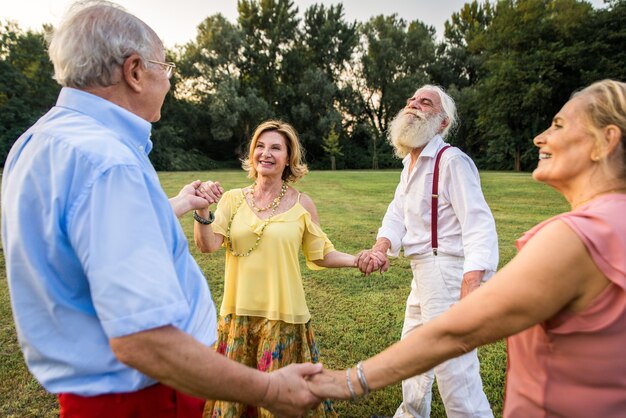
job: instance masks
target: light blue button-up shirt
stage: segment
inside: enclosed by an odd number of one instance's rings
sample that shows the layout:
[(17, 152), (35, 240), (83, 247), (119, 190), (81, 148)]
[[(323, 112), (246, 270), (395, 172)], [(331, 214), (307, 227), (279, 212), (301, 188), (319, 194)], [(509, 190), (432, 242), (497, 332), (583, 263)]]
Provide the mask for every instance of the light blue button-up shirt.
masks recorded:
[(118, 361), (110, 349), (108, 339), (171, 324), (210, 346), (216, 340), (216, 312), (206, 280), (189, 252), (187, 240), (147, 156), (152, 147), (149, 123), (109, 101), (79, 90), (63, 88), (53, 108), (15, 142), (6, 160), (2, 181), (2, 234), (11, 299), (18, 337), (29, 369), (47, 390), (54, 393), (67, 392), (83, 395), (133, 391), (154, 384), (153, 380)]

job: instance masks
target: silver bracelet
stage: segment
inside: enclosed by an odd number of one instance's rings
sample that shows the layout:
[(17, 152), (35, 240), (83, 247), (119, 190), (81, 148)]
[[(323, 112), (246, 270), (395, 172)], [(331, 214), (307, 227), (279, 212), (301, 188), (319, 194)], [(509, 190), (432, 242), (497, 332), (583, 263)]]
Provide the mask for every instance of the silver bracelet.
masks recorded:
[(357, 397), (352, 385), (350, 374), (351, 369), (349, 367), (346, 371), (346, 377), (347, 385), (351, 398), (351, 399), (353, 402), (357, 400)]
[(368, 385), (363, 371), (363, 367), (362, 362), (358, 362), (356, 366), (357, 376), (361, 386), (364, 392), (364, 396), (366, 396), (370, 393), (370, 389)]

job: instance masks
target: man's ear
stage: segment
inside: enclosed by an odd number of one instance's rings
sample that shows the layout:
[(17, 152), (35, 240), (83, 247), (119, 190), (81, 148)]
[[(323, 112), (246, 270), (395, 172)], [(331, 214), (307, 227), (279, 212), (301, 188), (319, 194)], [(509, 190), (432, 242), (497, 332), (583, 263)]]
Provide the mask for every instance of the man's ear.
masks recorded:
[(143, 61), (138, 54), (131, 54), (124, 62), (122, 68), (122, 75), (128, 86), (134, 91), (138, 93), (142, 91), (143, 87), (143, 79), (145, 75), (146, 68), (144, 66)]
[(441, 123), (439, 128), (439, 132), (442, 132), (450, 123), (450, 118), (447, 116), (445, 116)]

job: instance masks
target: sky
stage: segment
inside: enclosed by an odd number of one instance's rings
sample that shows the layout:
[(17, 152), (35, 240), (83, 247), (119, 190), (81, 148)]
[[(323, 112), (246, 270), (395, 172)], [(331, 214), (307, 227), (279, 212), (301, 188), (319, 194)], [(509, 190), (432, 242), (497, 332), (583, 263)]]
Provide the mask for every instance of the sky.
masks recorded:
[[(237, 17), (237, 0), (117, 0), (116, 2), (151, 26), (162, 39), (166, 46), (182, 45), (195, 38), (197, 26), (207, 17), (217, 13), (221, 14), (234, 23)], [(343, 3), (346, 20), (363, 22), (369, 20), (370, 16), (396, 14), (408, 21), (418, 20), (435, 27), (438, 39), (442, 39), (444, 23), (455, 12), (459, 11), (468, 0), (293, 0), (301, 15), (310, 5), (322, 3), (328, 6), (339, 3)], [(22, 30), (32, 29), (38, 31), (43, 23), (57, 24), (72, 0), (3, 0), (0, 9), (0, 21), (11, 20), (17, 22)], [(594, 7), (603, 7), (603, 0), (590, 0)]]

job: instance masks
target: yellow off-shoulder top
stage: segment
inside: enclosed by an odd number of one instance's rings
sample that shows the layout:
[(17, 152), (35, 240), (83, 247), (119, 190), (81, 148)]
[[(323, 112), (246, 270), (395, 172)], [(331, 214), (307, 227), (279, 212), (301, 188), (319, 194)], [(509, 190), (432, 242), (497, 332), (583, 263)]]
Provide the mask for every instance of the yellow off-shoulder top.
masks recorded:
[[(239, 316), (255, 316), (297, 324), (309, 322), (310, 314), (307, 306), (302, 282), (299, 259), (299, 251), (301, 246), (305, 256), (307, 267), (314, 270), (324, 269), (311, 262), (322, 258), (336, 249), (321, 228), (312, 221), (310, 214), (302, 205), (299, 196), (296, 204), (288, 210), (272, 217), (261, 238), (258, 247), (246, 257), (236, 257), (226, 250), (224, 292), (220, 315), (224, 316), (233, 313)], [(245, 201), (245, 197), (242, 189), (232, 189), (224, 194), (218, 204), (213, 225), (214, 232), (226, 236), (229, 222), (233, 218), (230, 230), (233, 251), (244, 253), (253, 247), (265, 221), (259, 218)]]

